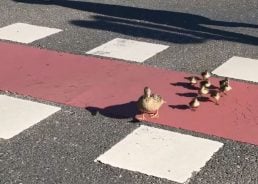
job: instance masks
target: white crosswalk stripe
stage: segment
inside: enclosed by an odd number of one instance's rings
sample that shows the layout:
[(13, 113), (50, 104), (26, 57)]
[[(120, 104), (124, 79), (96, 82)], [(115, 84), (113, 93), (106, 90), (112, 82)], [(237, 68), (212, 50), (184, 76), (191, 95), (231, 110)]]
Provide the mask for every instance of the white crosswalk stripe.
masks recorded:
[(168, 46), (159, 44), (155, 44), (151, 43), (137, 41), (131, 40), (126, 39), (116, 38), (102, 45), (87, 52), (87, 54), (89, 54), (101, 56), (114, 58), (138, 62), (142, 63), (143, 62), (147, 59), (168, 48)]
[(258, 66), (258, 60), (241, 57), (238, 57), (234, 56), (213, 71), (213, 73), (220, 76), (229, 77), (233, 78), (238, 79), (255, 82), (258, 82), (258, 74), (257, 70)]
[(22, 23), (17, 23), (4, 27), (0, 28), (0, 39), (6, 40), (23, 43), (30, 43), (37, 40), (51, 35), (59, 32), (62, 31), (61, 29), (51, 28), (33, 25)]
[(105, 153), (96, 159), (97, 161), (117, 167), (140, 172), (146, 174), (168, 179), (174, 181), (183, 183), (184, 182), (191, 177), (192, 173), (199, 171), (218, 149), (222, 147), (222, 143), (205, 139), (182, 134), (156, 128), (145, 126), (141, 126)]
[(24, 130), (37, 123), (46, 118), (52, 114), (60, 110), (60, 108), (27, 100), (24, 100), (4, 95), (0, 95), (0, 138), (8, 139), (18, 134)]

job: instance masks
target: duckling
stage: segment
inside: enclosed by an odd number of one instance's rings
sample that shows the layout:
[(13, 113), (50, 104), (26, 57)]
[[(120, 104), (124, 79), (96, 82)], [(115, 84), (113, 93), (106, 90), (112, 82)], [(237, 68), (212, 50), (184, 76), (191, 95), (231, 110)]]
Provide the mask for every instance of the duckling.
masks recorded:
[(230, 78), (226, 77), (224, 79), (219, 81), (220, 88), (221, 87), (227, 85), (229, 85), (229, 79)]
[(221, 86), (220, 87), (220, 91), (224, 93), (226, 96), (226, 92), (230, 91), (231, 89), (232, 91), (232, 87), (228, 84), (225, 85)]
[(199, 90), (198, 93), (201, 95), (205, 95), (209, 93), (209, 89), (204, 85), (202, 85)]
[(191, 85), (193, 85), (197, 84), (197, 78), (194, 76), (189, 77), (187, 78), (189, 81)]
[(221, 96), (220, 97), (220, 92), (218, 91), (212, 91), (210, 97), (214, 99), (215, 100), (215, 104), (218, 105), (220, 104), (218, 102)]
[(211, 77), (211, 73), (207, 70), (205, 70), (205, 71), (201, 73), (203, 79), (205, 80)]
[(149, 87), (145, 87), (144, 90), (144, 95), (139, 98), (137, 104), (137, 106), (140, 112), (142, 112), (142, 118), (139, 119), (144, 120), (145, 120), (145, 116), (144, 116), (147, 112), (147, 114), (151, 114), (151, 118), (157, 118), (159, 117), (159, 113), (158, 111), (161, 106), (165, 103), (166, 103), (160, 95), (155, 94), (151, 94), (151, 90)]
[(195, 111), (197, 107), (198, 108), (200, 105), (200, 103), (198, 99), (198, 95), (197, 97), (195, 97), (189, 102), (189, 106), (191, 110)]
[(204, 86), (208, 88), (211, 86), (211, 81), (210, 83), (209, 79), (205, 79), (207, 80), (204, 80), (200, 82), (200, 86)]

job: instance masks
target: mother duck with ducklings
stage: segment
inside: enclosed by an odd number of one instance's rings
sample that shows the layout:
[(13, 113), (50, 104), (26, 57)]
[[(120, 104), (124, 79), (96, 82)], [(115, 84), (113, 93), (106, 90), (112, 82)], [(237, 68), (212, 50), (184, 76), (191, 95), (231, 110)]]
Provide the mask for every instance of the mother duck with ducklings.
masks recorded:
[(140, 97), (137, 102), (137, 106), (138, 110), (142, 113), (142, 117), (138, 118), (140, 120), (145, 120), (145, 114), (149, 114), (151, 118), (157, 118), (159, 117), (159, 113), (158, 111), (163, 104), (166, 103), (161, 96), (157, 94), (153, 94), (152, 95), (151, 90), (149, 87), (145, 87), (143, 96)]

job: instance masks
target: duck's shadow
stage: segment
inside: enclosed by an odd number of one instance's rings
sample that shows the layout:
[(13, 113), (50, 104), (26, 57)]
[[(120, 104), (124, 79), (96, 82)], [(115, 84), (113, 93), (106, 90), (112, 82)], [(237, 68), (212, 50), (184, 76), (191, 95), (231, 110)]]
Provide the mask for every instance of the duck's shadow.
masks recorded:
[[(203, 79), (202, 78), (198, 76), (191, 76), (193, 77), (197, 80), (199, 81)], [(189, 80), (192, 78), (190, 77), (184, 77), (184, 79)]]
[(198, 90), (199, 88), (195, 86), (190, 84), (191, 83), (185, 82), (177, 82), (175, 83), (170, 83), (171, 85), (176, 86), (184, 87), (184, 88), (192, 90)]
[(219, 87), (212, 84), (209, 88), (211, 90), (218, 90), (219, 88)]
[(136, 101), (132, 101), (127, 103), (121, 104), (108, 106), (104, 108), (95, 107), (89, 106), (84, 108), (89, 111), (93, 116), (97, 115), (97, 113), (99, 113), (104, 116), (117, 119), (126, 119), (131, 118), (136, 121), (135, 117), (138, 113)]
[(198, 96), (198, 100), (201, 102), (212, 102), (212, 100), (208, 97), (204, 96), (200, 96), (199, 98)]
[(204, 102), (206, 102), (211, 101), (209, 97), (205, 96), (199, 96), (198, 93), (194, 93), (190, 92), (188, 93), (175, 93), (179, 96), (188, 97), (193, 97), (191, 98), (196, 97), (198, 97), (198, 100)]
[[(187, 97), (198, 97), (198, 100), (201, 102), (214, 102), (208, 97), (204, 96), (198, 96), (199, 95), (196, 93), (177, 93), (177, 95)], [(169, 105), (169, 107), (171, 107), (173, 109), (186, 110), (191, 108), (188, 105), (184, 104), (179, 104), (177, 105)]]
[(169, 105), (169, 107), (171, 107), (173, 109), (186, 110), (191, 108), (187, 105), (183, 104), (178, 104), (180, 105)]
[(188, 97), (196, 97), (199, 95), (196, 93), (190, 92), (188, 93), (175, 93), (179, 96)]

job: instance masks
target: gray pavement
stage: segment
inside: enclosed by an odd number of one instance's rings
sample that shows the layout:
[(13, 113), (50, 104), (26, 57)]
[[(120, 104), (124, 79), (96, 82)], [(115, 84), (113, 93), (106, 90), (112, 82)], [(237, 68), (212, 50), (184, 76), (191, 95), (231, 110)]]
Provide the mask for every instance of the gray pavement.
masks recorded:
[[(258, 58), (258, 11), (258, 4), (257, 0), (243, 1), (239, 0), (231, 1), (213, 0), (209, 1), (199, 0), (158, 1), (150, 0), (125, 1), (111, 0), (85, 1), (47, 0), (38, 1), (28, 0), (2, 0), (0, 3), (1, 27), (17, 22), (21, 22), (63, 29), (63, 32), (32, 43), (32, 46), (78, 54), (82, 54), (91, 49), (116, 37), (125, 38), (169, 45), (169, 49), (147, 60), (144, 64), (176, 70), (197, 73), (207, 68), (212, 70), (234, 55), (252, 58)], [(138, 173), (116, 168), (92, 161), (123, 138), (129, 133), (143, 123), (133, 122), (129, 119), (116, 119), (99, 114), (94, 115), (83, 109), (65, 106), (43, 101), (41, 102), (61, 106), (62, 110), (9, 140), (0, 140), (0, 183), (7, 184), (21, 183), (26, 184), (50, 184), (59, 183), (66, 184), (101, 183), (119, 183), (123, 184), (146, 183), (175, 183), (170, 181)], [(224, 142), (223, 148), (219, 150), (203, 169), (188, 182), (194, 184), (258, 184), (258, 147), (256, 146), (183, 130), (148, 123), (148, 125), (207, 138)], [(19, 96), (19, 97), (38, 101), (32, 98)], [(12, 96), (16, 95), (2, 92)]]

